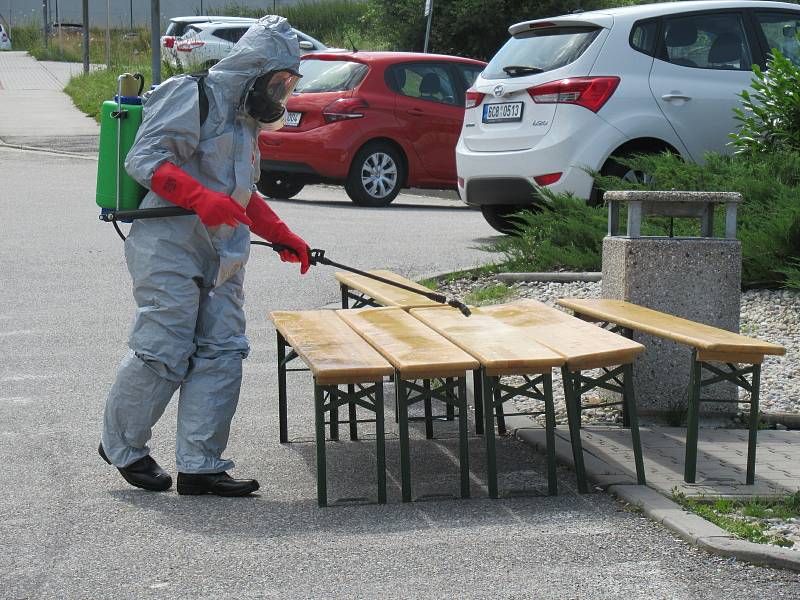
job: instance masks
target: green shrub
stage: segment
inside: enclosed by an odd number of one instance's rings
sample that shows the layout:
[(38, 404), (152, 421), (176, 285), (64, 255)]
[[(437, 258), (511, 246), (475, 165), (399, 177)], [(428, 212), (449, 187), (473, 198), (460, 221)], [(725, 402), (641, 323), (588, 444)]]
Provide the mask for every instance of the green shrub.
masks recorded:
[[(684, 162), (680, 157), (670, 154), (640, 156), (619, 161), (632, 168), (652, 174), (653, 180), (649, 185), (629, 183), (613, 177), (597, 177), (600, 189), (671, 189), (705, 191), (739, 191), (744, 197), (738, 212), (738, 237), (742, 242), (742, 278), (744, 286), (782, 286), (800, 288), (800, 151), (771, 154), (722, 156), (709, 154), (705, 165)], [(519, 236), (506, 236), (493, 245), (492, 249), (505, 253), (504, 270), (542, 270), (547, 269), (598, 270), (601, 262), (602, 239), (606, 231), (606, 208), (590, 208), (584, 201), (565, 196), (554, 196), (544, 189), (545, 209), (538, 213), (523, 213)], [(670, 219), (661, 218), (644, 221), (642, 235), (670, 235)], [(695, 236), (700, 233), (698, 220), (677, 219), (672, 233), (677, 236)], [(724, 230), (724, 214), (718, 210), (716, 228), (718, 232)]]
[(593, 271), (600, 270), (602, 243), (606, 230), (607, 217), (605, 209), (589, 207), (584, 200), (568, 195), (556, 195), (546, 189), (542, 189), (542, 211), (519, 213), (518, 234), (501, 238), (490, 246), (493, 251), (502, 253), (505, 258), (502, 269), (513, 272), (520, 271), (564, 270)]
[(767, 71), (762, 71), (757, 65), (753, 66), (754, 78), (751, 84), (752, 92), (745, 90), (741, 93), (742, 108), (734, 108), (736, 118), (740, 123), (739, 129), (731, 135), (734, 144), (739, 152), (758, 153), (781, 151), (800, 150), (800, 96), (797, 92), (800, 87), (800, 68), (780, 53), (777, 49), (773, 49), (767, 63)]

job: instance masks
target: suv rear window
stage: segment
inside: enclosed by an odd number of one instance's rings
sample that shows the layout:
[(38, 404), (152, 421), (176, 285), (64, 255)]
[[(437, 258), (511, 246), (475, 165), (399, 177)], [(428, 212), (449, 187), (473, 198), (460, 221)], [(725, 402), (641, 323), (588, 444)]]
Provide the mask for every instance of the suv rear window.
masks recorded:
[(295, 92), (302, 93), (337, 92), (352, 90), (361, 82), (368, 71), (367, 65), (350, 61), (327, 61), (311, 59), (301, 60), (299, 71), (302, 76), (295, 88)]
[(165, 32), (165, 35), (168, 36), (181, 37), (184, 33), (188, 24), (183, 22), (170, 22), (170, 23)]
[[(510, 39), (489, 62), (482, 75), (486, 79), (498, 79), (532, 74), (557, 69), (577, 60), (600, 33), (600, 28), (592, 26), (580, 27), (572, 26), (570, 27), (548, 27), (520, 33)], [(527, 71), (524, 67), (531, 67)]]
[(217, 29), (212, 33), (216, 37), (235, 44), (247, 32), (248, 28), (246, 27), (238, 27), (236, 28), (223, 28)]

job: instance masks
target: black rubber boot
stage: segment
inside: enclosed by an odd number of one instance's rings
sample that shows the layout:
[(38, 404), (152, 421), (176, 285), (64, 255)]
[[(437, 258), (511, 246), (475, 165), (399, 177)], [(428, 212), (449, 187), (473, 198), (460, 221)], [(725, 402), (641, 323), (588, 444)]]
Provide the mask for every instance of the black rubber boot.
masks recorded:
[[(163, 470), (151, 456), (148, 455), (123, 468), (117, 468), (122, 476), (130, 485), (150, 491), (167, 491), (172, 485), (172, 478), (167, 472)], [(105, 453), (101, 443), (98, 448), (98, 452), (102, 459), (107, 463), (112, 464)]]
[(196, 495), (211, 494), (226, 497), (239, 497), (248, 495), (260, 488), (259, 483), (253, 479), (234, 479), (225, 472), (205, 474), (189, 474), (178, 472), (177, 487), (178, 494), (185, 495)]

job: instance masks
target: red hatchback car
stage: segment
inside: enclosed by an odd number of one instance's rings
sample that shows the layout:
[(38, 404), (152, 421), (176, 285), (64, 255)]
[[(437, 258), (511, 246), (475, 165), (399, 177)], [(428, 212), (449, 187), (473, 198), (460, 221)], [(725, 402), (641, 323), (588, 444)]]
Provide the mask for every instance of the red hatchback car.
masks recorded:
[(260, 133), (261, 177), (257, 187), (269, 197), (289, 198), (299, 193), (307, 183), (342, 183), (354, 203), (366, 206), (387, 206), (404, 187), (456, 189), (455, 147), (463, 122), (466, 91), (485, 66), (485, 62), (452, 56), (394, 52), (337, 52), (303, 56), (300, 67), (302, 77), (287, 105), (287, 123), (280, 131)]

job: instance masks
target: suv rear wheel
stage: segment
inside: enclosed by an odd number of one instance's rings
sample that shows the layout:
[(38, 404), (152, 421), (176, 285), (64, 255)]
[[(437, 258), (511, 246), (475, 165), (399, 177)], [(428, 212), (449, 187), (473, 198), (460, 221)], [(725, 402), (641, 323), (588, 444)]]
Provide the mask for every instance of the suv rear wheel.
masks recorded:
[(363, 206), (376, 207), (388, 206), (398, 195), (405, 180), (405, 167), (398, 151), (389, 144), (379, 142), (368, 144), (361, 149), (354, 158), (345, 186), (347, 194), (355, 204)]
[(534, 211), (537, 208), (533, 205), (480, 205), (481, 211), (488, 224), (496, 230), (505, 234), (515, 234), (520, 221), (512, 216), (516, 213), (526, 210)]
[(291, 177), (286, 177), (280, 174), (262, 171), (260, 178), (256, 185), (259, 191), (267, 197), (281, 199), (288, 199), (297, 195), (306, 186), (303, 182)]

